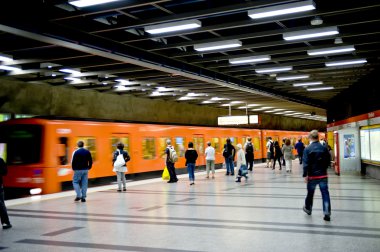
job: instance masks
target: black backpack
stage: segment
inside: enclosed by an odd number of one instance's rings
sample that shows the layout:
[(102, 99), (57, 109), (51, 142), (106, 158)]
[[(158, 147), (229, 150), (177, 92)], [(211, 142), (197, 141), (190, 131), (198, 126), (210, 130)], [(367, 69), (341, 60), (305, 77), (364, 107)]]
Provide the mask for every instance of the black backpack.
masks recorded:
[(247, 153), (253, 153), (254, 151), (252, 143), (248, 142), (250, 143), (247, 143), (246, 150)]

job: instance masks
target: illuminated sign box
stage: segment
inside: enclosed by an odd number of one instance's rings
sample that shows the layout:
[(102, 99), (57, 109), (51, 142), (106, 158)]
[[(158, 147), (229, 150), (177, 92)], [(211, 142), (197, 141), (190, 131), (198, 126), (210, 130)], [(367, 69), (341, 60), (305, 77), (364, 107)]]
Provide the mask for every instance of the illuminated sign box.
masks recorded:
[(259, 116), (257, 115), (250, 115), (249, 118), (249, 124), (259, 124)]
[(248, 124), (248, 116), (226, 116), (222, 117), (218, 117), (218, 125), (235, 125)]

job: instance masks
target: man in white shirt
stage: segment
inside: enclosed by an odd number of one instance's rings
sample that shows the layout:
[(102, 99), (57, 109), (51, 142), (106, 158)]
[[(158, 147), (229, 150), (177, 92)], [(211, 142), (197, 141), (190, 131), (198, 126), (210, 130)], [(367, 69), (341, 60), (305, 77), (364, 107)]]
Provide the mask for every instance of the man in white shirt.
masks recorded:
[(212, 170), (212, 179), (214, 179), (215, 169), (215, 149), (211, 146), (211, 142), (207, 142), (208, 147), (206, 148), (205, 153), (206, 163), (206, 167), (207, 177), (205, 178), (209, 178), (210, 167)]
[(267, 168), (272, 166), (272, 161), (274, 158), (274, 144), (271, 137), (268, 137), (268, 141), (266, 145), (267, 151)]

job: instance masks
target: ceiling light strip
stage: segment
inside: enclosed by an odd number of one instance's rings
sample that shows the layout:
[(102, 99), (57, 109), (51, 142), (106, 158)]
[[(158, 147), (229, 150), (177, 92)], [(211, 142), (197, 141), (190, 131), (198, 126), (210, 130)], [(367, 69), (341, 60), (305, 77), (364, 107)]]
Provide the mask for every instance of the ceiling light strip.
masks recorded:
[(330, 86), (328, 87), (314, 88), (308, 88), (307, 91), (320, 91), (331, 90), (335, 88)]
[(144, 27), (145, 32), (152, 34), (157, 34), (171, 32), (185, 30), (193, 29), (198, 28), (202, 26), (201, 21), (194, 19), (190, 20), (187, 20), (175, 22), (161, 24), (148, 26)]
[(304, 75), (295, 75), (281, 76), (277, 76), (276, 79), (278, 81), (296, 80), (299, 79), (306, 79), (310, 77), (310, 75), (306, 74)]
[(271, 56), (267, 55), (262, 55), (260, 56), (255, 56), (245, 57), (235, 58), (229, 59), (229, 63), (234, 64), (255, 63), (253, 62), (262, 62), (271, 60)]
[(290, 71), (294, 68), (291, 66), (281, 66), (283, 67), (279, 67), (267, 68), (255, 69), (255, 72), (260, 74), (263, 73), (281, 72), (284, 71)]
[(345, 53), (355, 51), (355, 47), (351, 45), (352, 46), (347, 46), (333, 47), (321, 49), (309, 50), (307, 52), (309, 56), (313, 56), (330, 54), (334, 54)]
[(367, 60), (365, 59), (356, 59), (352, 60), (347, 60), (339, 61), (327, 62), (324, 64), (328, 67), (339, 66), (349, 65), (362, 64), (367, 63)]
[(239, 40), (227, 40), (225, 41), (221, 41), (209, 43), (205, 43), (199, 44), (194, 45), (194, 50), (204, 52), (202, 51), (207, 51), (223, 49), (234, 48), (242, 46), (242, 42)]
[(293, 85), (294, 87), (307, 86), (322, 85), (323, 83), (323, 81), (317, 81), (315, 82), (311, 82), (295, 83)]
[(312, 29), (305, 30), (292, 32), (288, 32), (283, 34), (283, 38), (288, 41), (305, 39), (317, 37), (330, 36), (334, 35), (339, 34), (338, 28), (335, 26), (331, 26), (333, 27), (328, 27)]
[(273, 6), (249, 10), (247, 15), (253, 19), (257, 19), (276, 16), (290, 14), (301, 12), (309, 11), (315, 9), (315, 3), (312, 1), (301, 1), (303, 2), (299, 2), (287, 4)]
[(86, 7), (96, 5), (108, 3), (113, 2), (120, 1), (118, 0), (79, 0), (75, 1), (72, 1), (68, 3), (70, 4), (80, 8), (82, 7)]

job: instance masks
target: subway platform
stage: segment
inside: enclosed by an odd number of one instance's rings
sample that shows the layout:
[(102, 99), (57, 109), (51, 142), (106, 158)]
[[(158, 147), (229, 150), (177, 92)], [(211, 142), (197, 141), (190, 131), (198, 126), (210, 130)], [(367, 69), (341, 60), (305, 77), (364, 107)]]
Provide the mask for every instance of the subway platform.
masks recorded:
[(126, 193), (116, 192), (116, 185), (92, 189), (88, 196), (86, 203), (74, 203), (74, 195), (72, 191), (36, 199), (11, 200), (7, 202), (9, 213), (13, 228), (8, 230), (0, 230), (0, 251), (146, 251), (150, 252), (167, 251), (327, 251), (380, 251), (380, 181), (352, 174), (344, 174), (340, 177), (330, 173), (329, 183), (332, 206), (332, 222), (323, 222), (322, 204), (319, 188), (316, 192), (313, 213), (310, 217), (302, 211), (306, 191), (299, 164), (294, 160), (292, 175), (282, 171), (265, 168), (265, 164), (256, 165), (247, 182), (235, 183), (235, 177), (225, 175), (225, 171), (219, 170), (214, 180), (205, 178), (204, 172), (197, 172), (195, 186), (190, 186), (186, 175), (181, 175), (178, 184), (168, 184), (160, 179), (155, 179), (128, 183)]

